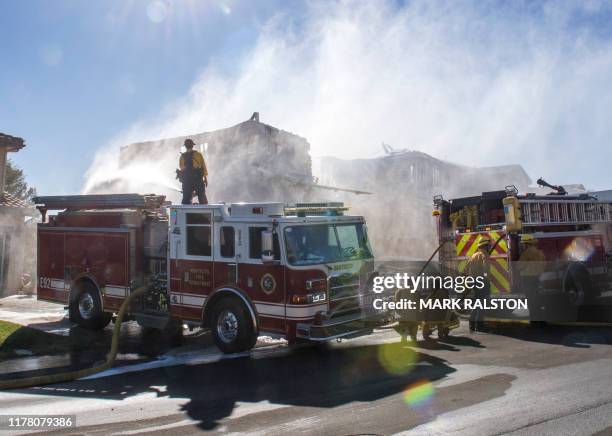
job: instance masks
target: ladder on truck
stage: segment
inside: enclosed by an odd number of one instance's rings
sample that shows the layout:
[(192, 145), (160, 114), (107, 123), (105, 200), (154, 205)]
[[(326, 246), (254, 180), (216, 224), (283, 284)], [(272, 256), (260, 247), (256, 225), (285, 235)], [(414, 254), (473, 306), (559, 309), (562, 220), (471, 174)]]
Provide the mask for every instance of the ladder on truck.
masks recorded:
[(37, 208), (40, 212), (45, 222), (47, 210), (62, 210), (73, 211), (99, 209), (125, 209), (148, 210), (157, 210), (168, 204), (164, 196), (152, 194), (145, 195), (129, 193), (131, 194), (108, 194), (86, 195), (46, 196), (39, 196), (32, 198)]
[(528, 226), (555, 225), (567, 225), (607, 223), (612, 223), (612, 202), (605, 202), (590, 198), (565, 199), (519, 198), (521, 212), (522, 224)]

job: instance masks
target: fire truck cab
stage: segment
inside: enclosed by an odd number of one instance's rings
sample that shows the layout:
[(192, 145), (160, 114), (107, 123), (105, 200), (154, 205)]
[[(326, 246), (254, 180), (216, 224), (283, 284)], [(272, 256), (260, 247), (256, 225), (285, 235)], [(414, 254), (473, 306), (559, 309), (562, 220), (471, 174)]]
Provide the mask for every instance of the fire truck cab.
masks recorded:
[(110, 196), (40, 197), (35, 200), (43, 215), (50, 209), (61, 209), (60, 213), (39, 225), (38, 266), (39, 272), (38, 299), (68, 304), (71, 318), (82, 327), (104, 328), (130, 292), (142, 286), (148, 287), (146, 295), (130, 307), (131, 315), (143, 326), (164, 328), (171, 323), (190, 323), (210, 329), (217, 345), (224, 352), (244, 351), (253, 347), (260, 333), (284, 337), (291, 341), (303, 340), (318, 341), (359, 336), (370, 332), (373, 325), (382, 322), (381, 314), (373, 313), (370, 280), (374, 270), (374, 260), (363, 217), (343, 215), (347, 209), (341, 203), (295, 204), (290, 206), (280, 203), (247, 203), (196, 205), (167, 205), (162, 197), (125, 194), (132, 197)]

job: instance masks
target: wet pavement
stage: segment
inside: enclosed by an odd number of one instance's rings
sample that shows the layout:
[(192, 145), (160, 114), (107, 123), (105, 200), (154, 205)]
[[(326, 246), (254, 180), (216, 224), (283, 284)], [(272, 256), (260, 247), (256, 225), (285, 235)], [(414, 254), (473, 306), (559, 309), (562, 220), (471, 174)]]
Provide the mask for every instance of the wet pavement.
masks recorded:
[[(0, 361), (0, 380), (17, 377), (21, 378), (87, 368), (104, 362), (111, 343), (113, 328), (112, 323), (103, 330), (98, 332), (82, 329), (71, 324), (67, 318), (67, 311), (60, 305), (38, 301), (33, 297), (13, 296), (0, 300), (0, 319), (23, 324), (50, 333), (62, 336), (70, 341), (69, 352), (59, 352), (51, 355), (33, 356), (28, 349), (18, 350), (21, 356)], [(116, 372), (132, 372), (145, 369), (182, 365), (191, 365), (214, 362), (225, 358), (213, 344), (210, 334), (199, 329), (192, 330), (184, 329), (183, 340), (181, 346), (175, 347), (161, 332), (142, 328), (134, 320), (122, 323), (119, 351), (114, 367), (120, 369), (107, 371), (93, 378), (114, 374)], [(286, 348), (286, 341), (260, 336), (256, 347), (265, 354), (272, 348)], [(606, 321), (612, 320), (608, 312), (602, 316), (594, 311), (585, 309), (581, 318), (585, 320)], [(519, 315), (515, 319), (525, 321), (528, 317)]]
[[(24, 356), (0, 361), (0, 379), (15, 377), (17, 372), (19, 377), (25, 377), (84, 368), (105, 362), (110, 347), (113, 331), (113, 323), (102, 331), (96, 332), (90, 331), (73, 326), (62, 330), (61, 335), (67, 338), (70, 342), (68, 346), (69, 352), (40, 356)], [(212, 347), (212, 342), (209, 335), (204, 333), (200, 330), (192, 332), (185, 330), (182, 345), (174, 348), (169, 339), (160, 332), (142, 328), (135, 322), (131, 321), (122, 324), (118, 355), (115, 362), (115, 366), (121, 366), (158, 359), (171, 350), (180, 350), (187, 351)]]
[[(20, 356), (0, 361), (0, 379), (22, 378), (69, 371), (91, 367), (105, 361), (111, 344), (114, 324), (110, 324), (103, 331), (92, 331), (80, 328), (71, 324), (63, 307), (55, 304), (37, 301), (32, 297), (14, 296), (0, 300), (0, 319), (26, 325), (33, 328), (61, 336), (63, 341), (69, 341), (68, 347), (69, 353), (65, 352), (66, 346), (62, 347), (62, 351), (41, 356), (33, 356), (29, 349), (18, 349)], [(178, 347), (159, 331), (143, 328), (133, 321), (122, 322), (119, 345), (119, 349), (114, 368), (132, 367), (128, 372), (149, 368), (208, 362), (218, 360), (222, 355), (214, 345), (210, 333), (199, 329), (191, 330), (184, 328), (182, 344)], [(278, 345), (287, 345), (285, 341), (262, 336), (255, 347), (263, 349)]]
[(37, 300), (36, 296), (14, 295), (0, 299), (0, 320), (7, 321), (36, 328), (43, 331), (51, 331), (55, 333), (61, 333), (70, 328), (70, 323), (67, 318), (67, 312), (62, 305)]
[[(209, 332), (185, 329), (182, 346), (174, 347), (160, 332), (144, 329), (132, 321), (122, 325), (118, 360), (113, 368), (77, 381), (0, 393), (0, 406), (4, 413), (35, 414), (43, 413), (76, 414), (79, 431), (91, 434), (134, 433), (194, 434), (206, 429), (221, 432), (257, 432), (261, 434), (316, 433), (392, 433), (406, 431), (421, 434), (455, 432), (459, 434), (492, 434), (530, 431), (535, 434), (559, 434), (570, 427), (576, 435), (612, 430), (612, 392), (608, 381), (612, 375), (612, 331), (609, 327), (555, 326), (540, 328), (517, 324), (489, 324), (492, 333), (468, 334), (466, 322), (445, 341), (401, 345), (393, 329), (379, 329), (369, 336), (319, 347), (291, 348), (285, 341), (262, 337), (253, 351), (224, 356), (213, 344)], [(97, 333), (69, 325), (62, 309), (19, 297), (1, 300), (0, 319), (6, 313), (28, 320), (30, 326), (61, 335), (61, 340), (70, 341), (72, 352), (45, 356), (22, 356), (0, 362), (0, 378), (27, 377), (90, 367), (105, 360), (111, 341), (113, 325)], [(424, 385), (431, 396), (425, 400), (411, 399), (411, 385), (422, 395)]]
[(495, 326), (492, 333), (469, 334), (465, 323), (442, 342), (420, 342), (408, 346), (399, 344), (398, 335), (391, 329), (382, 329), (369, 336), (317, 348), (290, 349), (284, 346), (261, 347), (253, 352), (220, 360), (187, 360), (178, 365), (144, 368), (128, 373), (118, 371), (103, 377), (0, 393), (0, 406), (5, 414), (76, 413), (77, 428), (64, 432), (71, 434), (174, 434), (183, 436), (207, 430), (218, 433), (287, 434), (392, 434), (406, 431), (410, 434), (565, 434), (588, 435), (612, 430), (612, 330), (599, 327), (559, 327), (539, 329), (525, 325)]

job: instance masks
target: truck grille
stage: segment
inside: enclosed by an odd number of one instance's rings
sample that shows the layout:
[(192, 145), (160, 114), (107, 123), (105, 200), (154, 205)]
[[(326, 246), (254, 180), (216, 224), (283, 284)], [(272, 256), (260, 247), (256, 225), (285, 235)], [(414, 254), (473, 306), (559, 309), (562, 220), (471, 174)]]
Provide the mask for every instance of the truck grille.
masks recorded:
[(361, 286), (361, 282), (358, 274), (345, 273), (337, 276), (330, 277), (329, 282), (329, 306), (332, 316), (360, 311), (361, 307), (360, 303), (361, 299), (360, 292)]

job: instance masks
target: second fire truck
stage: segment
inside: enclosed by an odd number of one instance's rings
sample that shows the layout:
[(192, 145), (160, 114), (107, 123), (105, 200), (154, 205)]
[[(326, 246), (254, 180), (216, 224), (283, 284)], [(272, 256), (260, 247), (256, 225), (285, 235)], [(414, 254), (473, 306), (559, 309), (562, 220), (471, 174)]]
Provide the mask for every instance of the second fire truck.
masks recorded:
[(521, 253), (521, 235), (529, 234), (535, 238), (546, 259), (540, 279), (542, 285), (540, 293), (555, 294), (569, 306), (578, 307), (593, 300), (610, 288), (610, 255), (612, 251), (612, 203), (587, 194), (577, 195), (566, 195), (565, 191), (549, 195), (519, 194), (514, 186), (508, 186), (505, 190), (481, 193), (481, 195), (445, 200), (440, 196), (434, 198), (434, 214), (437, 218), (439, 241), (441, 246), (439, 256), (442, 269), (448, 274), (463, 274), (468, 260), (477, 249), (480, 236), (487, 236), (495, 243), (492, 250), (489, 276), (492, 293), (499, 297), (523, 297), (519, 260)]

